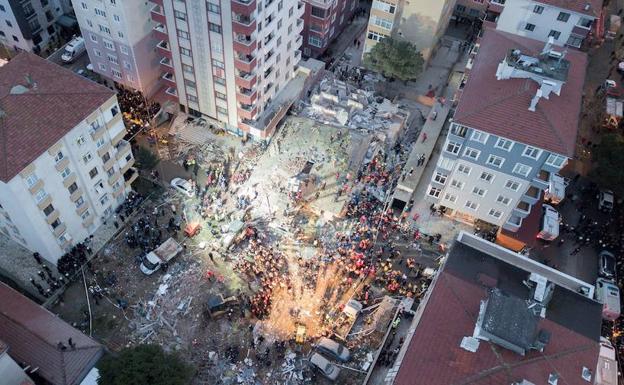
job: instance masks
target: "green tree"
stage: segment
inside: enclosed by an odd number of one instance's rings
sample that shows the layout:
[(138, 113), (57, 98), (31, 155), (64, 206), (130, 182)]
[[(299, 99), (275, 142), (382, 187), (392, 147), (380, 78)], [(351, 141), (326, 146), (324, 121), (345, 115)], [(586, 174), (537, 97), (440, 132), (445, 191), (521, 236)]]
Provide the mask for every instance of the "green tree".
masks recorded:
[(600, 143), (595, 149), (593, 153), (593, 157), (594, 167), (590, 175), (594, 181), (603, 187), (607, 187), (614, 191), (618, 195), (624, 195), (624, 173), (622, 169), (624, 166), (624, 137), (614, 133), (603, 136)]
[(407, 41), (390, 38), (384, 38), (375, 45), (370, 52), (365, 54), (364, 59), (365, 66), (375, 71), (379, 72), (386, 77), (399, 79), (405, 82), (416, 79), (421, 73), (424, 65), (424, 60), (422, 55), (414, 44)]
[(97, 385), (188, 385), (193, 374), (192, 368), (181, 360), (176, 354), (166, 354), (159, 345), (139, 345), (132, 348), (124, 348), (117, 357), (109, 356), (102, 359), (98, 365), (100, 377)]

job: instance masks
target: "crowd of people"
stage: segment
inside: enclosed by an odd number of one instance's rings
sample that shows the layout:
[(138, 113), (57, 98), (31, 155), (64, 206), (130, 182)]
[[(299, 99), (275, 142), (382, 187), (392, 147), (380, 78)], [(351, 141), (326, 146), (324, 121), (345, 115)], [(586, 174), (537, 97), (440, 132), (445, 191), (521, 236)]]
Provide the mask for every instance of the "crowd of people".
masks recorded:
[(160, 109), (160, 105), (155, 102), (148, 102), (140, 92), (133, 90), (119, 88), (117, 95), (118, 100), (129, 135), (132, 136), (144, 129), (149, 128), (151, 119), (157, 114)]

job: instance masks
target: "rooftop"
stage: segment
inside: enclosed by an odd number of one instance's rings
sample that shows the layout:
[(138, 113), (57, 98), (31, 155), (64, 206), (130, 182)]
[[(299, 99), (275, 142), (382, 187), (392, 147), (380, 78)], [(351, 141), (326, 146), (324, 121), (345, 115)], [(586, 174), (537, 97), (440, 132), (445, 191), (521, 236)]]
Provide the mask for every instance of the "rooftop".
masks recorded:
[[(8, 345), (10, 355), (16, 362), (36, 368), (39, 375), (53, 385), (75, 385), (80, 383), (102, 354), (103, 350), (101, 345), (74, 328), (53, 314), (3, 283), (0, 284), (0, 339)], [(70, 347), (69, 342), (70, 337), (75, 348)], [(59, 347), (59, 343), (63, 344), (64, 348)]]
[[(486, 29), (480, 43), (480, 47), (458, 105), (454, 118), (455, 122), (480, 130), (570, 157), (574, 155), (575, 146), (581, 108), (581, 102), (587, 62), (586, 54), (573, 50), (568, 51), (564, 59), (570, 64), (551, 71), (555, 58), (546, 58), (543, 64), (537, 65), (533, 68), (547, 68), (549, 74), (565, 80), (559, 95), (553, 94), (547, 99), (543, 98), (537, 104), (534, 111), (528, 111), (540, 86), (533, 77), (496, 80), (500, 63), (514, 50), (518, 50), (527, 58), (539, 58), (546, 43), (492, 29)], [(517, 59), (515, 65), (520, 65)]]
[(557, 7), (579, 13), (595, 17), (599, 17), (603, 4), (603, 0), (535, 0), (540, 3)]
[(114, 95), (113, 91), (33, 54), (24, 52), (18, 55), (0, 69), (0, 180), (6, 183), (10, 180), (75, 127), (90, 114)]
[[(506, 384), (519, 383), (524, 379), (535, 384), (546, 384), (550, 375), (556, 373), (569, 385), (588, 385), (581, 375), (584, 366), (595, 371), (598, 359), (601, 324), (601, 306), (597, 302), (556, 284), (543, 318), (539, 312), (529, 313), (526, 306), (534, 296), (524, 282), (529, 279), (531, 273), (503, 260), (478, 250), (459, 241), (453, 247), (445, 264), (435, 281), (421, 317), (405, 354), (394, 384), (399, 385), (427, 384), (432, 385), (467, 384)], [(484, 313), (488, 331), (504, 340), (532, 346), (523, 356), (495, 339), (479, 339), (476, 350), (470, 351), (475, 345), (461, 342), (465, 337), (480, 333), (475, 328), (484, 302), (490, 302)], [(534, 347), (536, 340), (545, 341), (542, 352)], [(415, 378), (428, 380), (419, 382)]]

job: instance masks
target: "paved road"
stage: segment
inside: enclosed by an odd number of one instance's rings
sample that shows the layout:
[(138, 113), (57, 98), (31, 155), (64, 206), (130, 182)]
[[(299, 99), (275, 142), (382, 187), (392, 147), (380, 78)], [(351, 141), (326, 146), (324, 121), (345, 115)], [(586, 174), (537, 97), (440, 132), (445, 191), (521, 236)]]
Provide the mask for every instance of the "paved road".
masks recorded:
[(87, 66), (90, 62), (87, 53), (85, 52), (72, 63), (67, 64), (62, 61), (61, 56), (64, 50), (64, 46), (58, 50), (51, 54), (47, 59), (70, 70), (75, 73), (80, 73), (81, 70), (84, 75), (92, 80), (97, 81), (98, 79), (98, 75), (86, 69)]

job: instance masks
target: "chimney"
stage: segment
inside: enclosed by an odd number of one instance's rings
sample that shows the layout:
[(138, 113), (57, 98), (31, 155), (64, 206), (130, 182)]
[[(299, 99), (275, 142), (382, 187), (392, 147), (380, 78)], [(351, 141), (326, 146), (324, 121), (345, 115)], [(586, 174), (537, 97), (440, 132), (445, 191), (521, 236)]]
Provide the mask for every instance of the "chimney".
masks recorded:
[(536, 92), (535, 96), (532, 98), (531, 103), (528, 109), (530, 111), (535, 112), (539, 100), (542, 96), (542, 91), (540, 87)]

